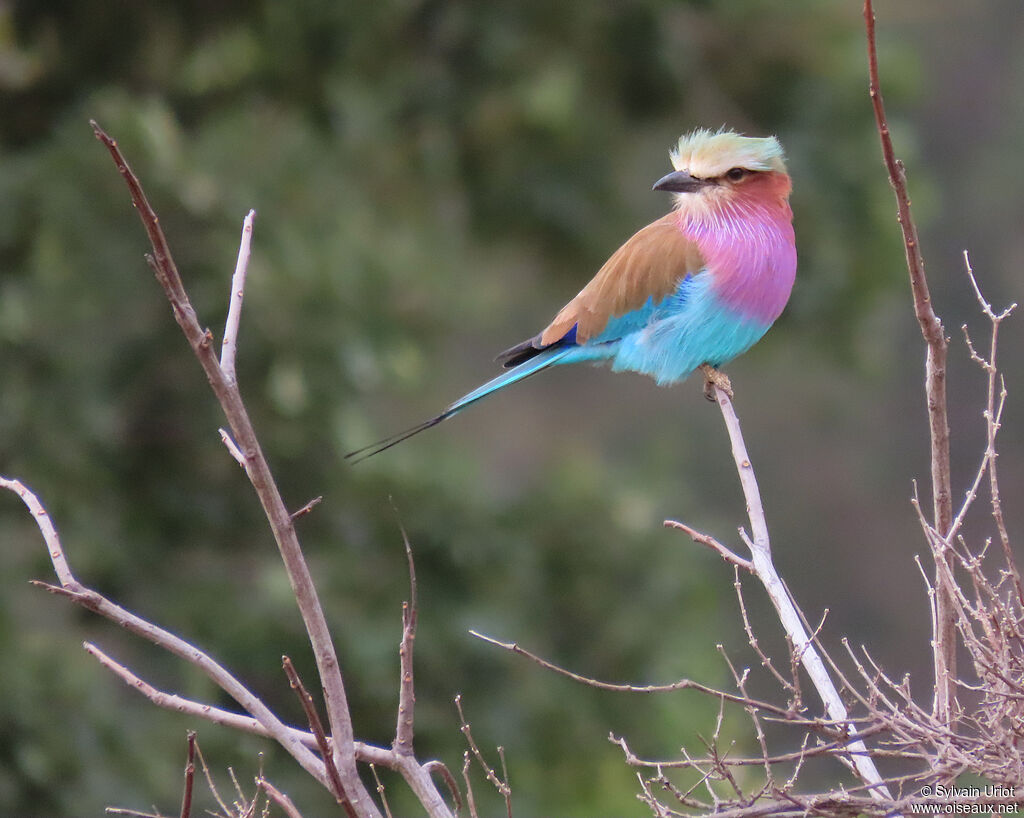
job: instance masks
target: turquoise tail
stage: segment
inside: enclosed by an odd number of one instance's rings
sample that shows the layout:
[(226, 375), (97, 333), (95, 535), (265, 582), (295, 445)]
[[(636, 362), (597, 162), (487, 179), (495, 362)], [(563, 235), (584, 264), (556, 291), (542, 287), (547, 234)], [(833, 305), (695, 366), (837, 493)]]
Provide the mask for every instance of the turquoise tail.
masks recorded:
[(446, 408), (442, 415), (449, 417), (476, 402), (499, 390), (524, 379), (553, 365), (570, 353), (570, 349), (563, 347), (557, 349), (553, 348), (541, 352), (527, 361), (512, 368), (467, 394)]
[(520, 381), (557, 363), (569, 354), (574, 347), (559, 347), (545, 350), (521, 364), (512, 368), (470, 392), (453, 403), (438, 415), (401, 432), (369, 445), (348, 453), (343, 457), (353, 463), (357, 463), (382, 452), (432, 427), (437, 425), (475, 403), (503, 388)]

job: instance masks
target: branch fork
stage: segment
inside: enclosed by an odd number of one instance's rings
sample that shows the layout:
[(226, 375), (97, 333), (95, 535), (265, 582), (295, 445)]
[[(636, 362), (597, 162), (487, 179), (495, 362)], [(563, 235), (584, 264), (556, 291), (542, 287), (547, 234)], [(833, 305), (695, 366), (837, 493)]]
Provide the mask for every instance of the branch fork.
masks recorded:
[[(308, 732), (285, 724), (265, 704), (224, 667), (195, 646), (132, 613), (78, 582), (72, 573), (55, 527), (39, 498), (19, 480), (0, 477), (0, 488), (16, 493), (33, 516), (45, 542), (59, 585), (39, 584), (103, 616), (199, 668), (250, 715), (242, 715), (159, 691), (90, 643), (84, 647), (100, 664), (159, 706), (272, 738), (282, 745), (308, 773), (330, 791), (350, 818), (383, 818), (360, 777), (356, 761), (388, 767), (401, 774), (431, 818), (451, 818), (452, 814), (431, 777), (441, 762), (420, 763), (413, 755), (412, 642), (415, 630), (415, 583), (411, 552), (405, 539), (412, 586), (412, 602), (404, 609), (401, 660), (400, 720), (394, 748), (386, 749), (356, 741), (340, 666), (325, 616), (299, 543), (293, 521), (309, 513), (321, 500), (317, 497), (292, 514), (285, 504), (261, 448), (238, 387), (236, 369), (238, 339), (255, 214), (251, 209), (244, 219), (239, 252), (233, 276), (223, 341), (217, 358), (214, 335), (200, 325), (156, 214), (116, 142), (94, 122), (90, 123), (98, 140), (106, 147), (126, 184), (150, 241), (152, 252), (146, 257), (171, 306), (174, 317), (202, 367), (229, 425), (219, 433), (230, 455), (243, 467), (259, 499), (278, 547), (312, 647), (327, 713), (327, 725), (321, 724), (313, 699), (286, 657), (284, 668), (302, 703), (310, 724)], [(291, 816), (295, 808), (261, 777), (260, 788)], [(448, 785), (455, 779), (444, 769)]]

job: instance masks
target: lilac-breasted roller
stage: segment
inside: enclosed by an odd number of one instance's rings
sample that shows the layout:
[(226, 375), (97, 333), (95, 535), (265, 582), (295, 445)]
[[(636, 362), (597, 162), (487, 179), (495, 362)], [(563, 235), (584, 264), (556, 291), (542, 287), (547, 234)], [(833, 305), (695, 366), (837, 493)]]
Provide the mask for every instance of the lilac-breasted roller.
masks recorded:
[(608, 363), (614, 371), (631, 371), (650, 375), (661, 385), (674, 384), (701, 368), (707, 381), (728, 388), (728, 380), (718, 368), (744, 352), (760, 339), (783, 311), (794, 282), (797, 260), (789, 197), (791, 185), (778, 139), (746, 137), (729, 131), (712, 132), (702, 129), (682, 137), (670, 154), (674, 170), (655, 183), (652, 189), (673, 192), (674, 206), (671, 212), (637, 232), (608, 259), (595, 276), (540, 333), (497, 356), (508, 371), (468, 393), (431, 420), (345, 456), (363, 460), (449, 418), (492, 393), (550, 367), (580, 362)]

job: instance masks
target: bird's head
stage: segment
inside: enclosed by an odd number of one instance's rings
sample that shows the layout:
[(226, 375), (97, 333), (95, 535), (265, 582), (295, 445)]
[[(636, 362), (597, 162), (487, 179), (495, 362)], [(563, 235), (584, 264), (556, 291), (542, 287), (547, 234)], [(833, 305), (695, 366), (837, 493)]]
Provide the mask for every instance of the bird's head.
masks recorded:
[(681, 137), (670, 155), (674, 170), (654, 184), (653, 189), (675, 192), (677, 207), (697, 210), (720, 207), (730, 202), (752, 198), (785, 202), (792, 186), (786, 169), (782, 147), (775, 137), (754, 138), (723, 130), (716, 132), (700, 129)]

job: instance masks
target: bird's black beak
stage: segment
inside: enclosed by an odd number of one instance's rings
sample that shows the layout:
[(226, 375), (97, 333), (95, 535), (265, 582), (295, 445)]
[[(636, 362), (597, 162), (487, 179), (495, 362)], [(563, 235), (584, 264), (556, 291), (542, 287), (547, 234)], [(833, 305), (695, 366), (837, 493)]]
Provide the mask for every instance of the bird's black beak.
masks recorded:
[(695, 192), (710, 183), (710, 181), (693, 177), (686, 171), (673, 171), (660, 179), (653, 185), (652, 190), (658, 190), (683, 193), (684, 192)]

